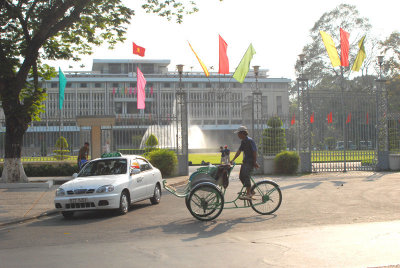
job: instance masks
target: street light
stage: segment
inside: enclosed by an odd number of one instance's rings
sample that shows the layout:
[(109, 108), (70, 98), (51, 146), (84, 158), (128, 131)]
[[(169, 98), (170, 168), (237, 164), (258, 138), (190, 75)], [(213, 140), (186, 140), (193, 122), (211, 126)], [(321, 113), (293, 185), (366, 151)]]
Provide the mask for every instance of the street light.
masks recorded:
[(379, 68), (380, 68), (379, 76), (378, 76), (380, 80), (382, 77), (382, 67), (384, 58), (385, 57), (381, 55), (377, 57), (378, 59)]
[[(178, 71), (179, 77), (179, 84), (178, 88), (176, 92), (176, 119), (177, 117), (176, 126), (176, 130), (177, 134), (176, 135), (177, 141), (176, 145), (178, 154), (179, 168), (179, 175), (188, 175), (188, 125), (187, 102), (187, 97), (186, 93), (182, 88), (182, 82), (183, 66), (185, 66), (181, 64), (176, 65)], [(179, 144), (181, 144), (181, 151), (179, 151)], [(181, 138), (181, 143), (179, 143), (179, 138)]]
[(259, 123), (260, 115), (260, 109), (259, 105), (261, 101), (261, 96), (262, 94), (258, 87), (258, 82), (259, 70), (260, 66), (256, 65), (257, 66), (253, 66), (253, 69), (256, 81), (255, 90), (252, 91), (252, 134), (251, 134), (253, 138), (258, 138), (256, 137), (255, 136), (255, 105), (257, 105), (256, 113), (257, 115), (257, 119), (256, 117), (257, 124)]
[(298, 54), (299, 62), (301, 66), (301, 71), (297, 79), (298, 101), (298, 111), (299, 119), (297, 141), (297, 148), (300, 158), (303, 159), (303, 158), (307, 161), (300, 161), (306, 163), (301, 166), (301, 172), (311, 172), (311, 128), (310, 117), (311, 105), (309, 97), (308, 86), (308, 79), (304, 75), (304, 66), (306, 62), (305, 58), (305, 54)]
[(384, 61), (384, 56), (381, 55), (377, 57), (378, 61), (379, 69), (378, 79), (375, 80), (377, 84), (376, 93), (376, 104), (377, 116), (376, 139), (376, 143), (377, 153), (378, 157), (377, 170), (386, 170), (389, 168), (388, 157), (388, 152), (389, 148), (388, 143), (388, 132), (387, 119), (386, 117), (388, 109), (388, 93), (385, 88), (386, 78), (385, 80), (382, 73), (382, 69)]

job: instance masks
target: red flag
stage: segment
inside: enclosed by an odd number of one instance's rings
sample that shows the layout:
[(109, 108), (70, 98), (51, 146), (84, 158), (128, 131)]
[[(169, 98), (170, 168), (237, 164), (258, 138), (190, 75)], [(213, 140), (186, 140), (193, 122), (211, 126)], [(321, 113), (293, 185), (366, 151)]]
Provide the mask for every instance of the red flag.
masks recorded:
[(133, 54), (134, 54), (144, 57), (145, 53), (145, 48), (138, 46), (133, 42), (132, 41), (133, 45)]
[(366, 120), (366, 124), (369, 124), (369, 115), (367, 111)]
[(129, 91), (129, 95), (132, 95), (132, 87), (130, 87)]
[(152, 98), (153, 94), (153, 87), (151, 87), (150, 90), (150, 95)]
[(291, 125), (294, 125), (295, 123), (295, 113), (294, 113), (291, 120)]
[(332, 113), (331, 111), (327, 116), (327, 120), (328, 124), (332, 123), (333, 122)]
[(145, 89), (146, 81), (142, 73), (138, 67), (137, 70), (137, 109), (145, 109)]
[(350, 123), (351, 121), (351, 111), (347, 116), (346, 124)]
[(342, 29), (343, 28), (340, 28), (340, 32), (341, 48), (341, 66), (345, 66), (345, 67), (349, 66), (348, 55), (349, 57), (349, 38), (350, 34)]
[(313, 124), (314, 122), (314, 111), (310, 117), (310, 123)]
[(219, 34), (219, 72), (217, 73), (224, 74), (229, 74), (229, 61), (227, 55), (227, 47), (228, 47), (227, 43), (223, 40), (221, 36)]
[(114, 96), (116, 92), (115, 88), (114, 87), (112, 93), (113, 95)]

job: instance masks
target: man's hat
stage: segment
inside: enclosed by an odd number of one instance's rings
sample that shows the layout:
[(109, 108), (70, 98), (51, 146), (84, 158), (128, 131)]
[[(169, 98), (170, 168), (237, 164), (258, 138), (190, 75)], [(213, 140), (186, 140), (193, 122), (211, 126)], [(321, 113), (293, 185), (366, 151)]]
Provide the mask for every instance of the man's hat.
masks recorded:
[(246, 127), (244, 126), (240, 126), (234, 133), (244, 132), (248, 133), (248, 131)]
[(229, 146), (226, 145), (223, 147), (227, 148)]

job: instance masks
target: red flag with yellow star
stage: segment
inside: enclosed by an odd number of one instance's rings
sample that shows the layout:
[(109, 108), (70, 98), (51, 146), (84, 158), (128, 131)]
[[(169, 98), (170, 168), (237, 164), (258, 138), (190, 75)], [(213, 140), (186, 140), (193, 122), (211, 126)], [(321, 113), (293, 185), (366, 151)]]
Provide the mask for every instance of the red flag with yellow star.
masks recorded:
[(144, 57), (145, 53), (145, 48), (138, 46), (133, 42), (132, 41), (133, 45), (133, 54), (134, 54)]

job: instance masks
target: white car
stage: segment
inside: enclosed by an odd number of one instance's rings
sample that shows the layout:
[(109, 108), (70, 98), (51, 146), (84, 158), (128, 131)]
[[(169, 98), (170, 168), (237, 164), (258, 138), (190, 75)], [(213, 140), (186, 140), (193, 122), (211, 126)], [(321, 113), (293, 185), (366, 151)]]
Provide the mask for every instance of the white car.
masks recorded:
[(151, 163), (141, 156), (129, 155), (123, 155), (116, 153), (88, 162), (78, 174), (74, 174), (73, 179), (61, 185), (56, 191), (56, 195), (54, 200), (56, 209), (60, 210), (65, 218), (71, 218), (75, 211), (113, 209), (117, 209), (122, 214), (127, 214), (130, 204), (150, 198), (151, 204), (159, 204), (161, 197), (161, 191), (162, 179), (161, 172), (156, 168), (151, 165)]

